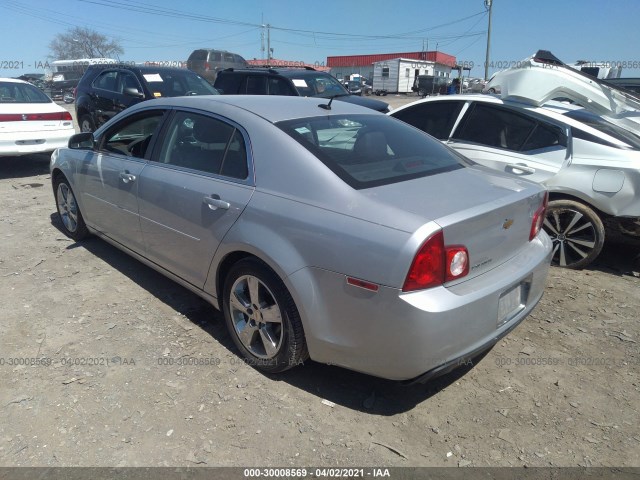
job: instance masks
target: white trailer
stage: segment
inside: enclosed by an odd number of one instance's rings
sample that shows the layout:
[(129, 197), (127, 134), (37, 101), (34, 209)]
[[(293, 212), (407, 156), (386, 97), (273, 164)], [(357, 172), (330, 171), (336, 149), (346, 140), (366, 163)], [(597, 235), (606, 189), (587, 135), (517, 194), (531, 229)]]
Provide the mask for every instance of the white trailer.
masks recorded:
[(435, 75), (449, 77), (451, 68), (443, 65), (437, 64), (431, 61), (401, 58), (397, 58), (378, 62), (374, 62), (373, 77), (373, 92), (379, 95), (385, 95), (388, 93), (408, 93), (413, 91), (416, 76), (421, 75)]

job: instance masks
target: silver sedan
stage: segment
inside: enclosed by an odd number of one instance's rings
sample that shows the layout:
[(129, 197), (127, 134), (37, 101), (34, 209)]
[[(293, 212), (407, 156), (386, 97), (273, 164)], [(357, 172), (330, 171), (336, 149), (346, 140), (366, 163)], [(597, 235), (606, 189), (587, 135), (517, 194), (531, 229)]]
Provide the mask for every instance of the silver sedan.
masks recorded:
[(541, 228), (546, 205), (546, 191), (537, 184), (478, 167), (429, 136), (393, 118), (347, 103), (314, 98), (254, 96), (213, 96), (153, 100), (128, 109), (95, 132), (78, 134), (52, 156), (51, 173), (57, 207), (65, 232), (76, 241), (93, 233), (180, 283), (222, 310), (233, 341), (247, 362), (265, 372), (281, 372), (310, 358), (389, 379), (422, 381), (445, 372), (491, 347), (525, 318), (541, 298), (550, 262), (551, 241)]

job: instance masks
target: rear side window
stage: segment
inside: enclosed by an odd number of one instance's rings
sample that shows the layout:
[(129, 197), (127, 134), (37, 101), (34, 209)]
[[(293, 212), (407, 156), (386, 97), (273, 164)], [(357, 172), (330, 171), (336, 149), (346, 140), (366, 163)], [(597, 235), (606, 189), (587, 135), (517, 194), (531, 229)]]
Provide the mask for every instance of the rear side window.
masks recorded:
[(409, 124), (441, 140), (448, 139), (464, 103), (460, 101), (444, 101), (442, 102), (427, 102), (416, 105), (412, 107), (403, 109), (392, 116)]
[(274, 77), (270, 77), (268, 81), (269, 85), (269, 95), (275, 95), (296, 96), (297, 94), (293, 88), (288, 81), (282, 78)]
[(395, 119), (380, 115), (355, 115), (318, 117), (280, 122), (276, 125), (315, 155), (340, 178), (355, 189), (369, 188), (437, 174), (461, 168), (468, 164), (465, 159), (438, 141)]
[(267, 78), (264, 76), (260, 76), (250, 75), (245, 78), (247, 79), (245, 93), (252, 95), (267, 95)]
[(215, 81), (214, 86), (219, 93), (224, 94), (240, 94), (240, 87), (244, 78), (246, 78), (242, 75), (237, 75), (221, 72), (220, 72), (217, 77)]
[(566, 146), (566, 138), (560, 129), (553, 126), (544, 124), (534, 119), (505, 108), (476, 103), (465, 116), (460, 126), (454, 134), (454, 138), (492, 147), (501, 148), (516, 151), (528, 151), (555, 146)]
[(189, 112), (178, 112), (173, 118), (168, 128), (159, 157), (159, 162), (167, 164), (213, 174), (239, 179), (246, 179), (248, 175), (247, 157), (244, 139), (240, 131), (232, 125), (215, 118)]
[[(584, 110), (575, 110), (563, 114), (568, 117), (579, 121), (601, 132), (606, 134), (636, 150), (640, 150), (640, 136), (630, 131), (616, 125), (608, 121), (603, 118)], [(573, 132), (573, 137), (580, 138), (592, 142), (598, 143), (610, 146), (616, 145), (574, 127)]]

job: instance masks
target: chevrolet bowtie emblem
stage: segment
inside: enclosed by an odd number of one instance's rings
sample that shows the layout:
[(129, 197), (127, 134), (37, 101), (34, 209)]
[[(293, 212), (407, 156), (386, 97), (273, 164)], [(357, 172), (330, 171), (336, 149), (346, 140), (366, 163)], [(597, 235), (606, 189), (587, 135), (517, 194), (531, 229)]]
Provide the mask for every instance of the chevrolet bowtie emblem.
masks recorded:
[(502, 225), (502, 228), (506, 230), (507, 229), (508, 229), (513, 225), (514, 221), (513, 219), (506, 219)]

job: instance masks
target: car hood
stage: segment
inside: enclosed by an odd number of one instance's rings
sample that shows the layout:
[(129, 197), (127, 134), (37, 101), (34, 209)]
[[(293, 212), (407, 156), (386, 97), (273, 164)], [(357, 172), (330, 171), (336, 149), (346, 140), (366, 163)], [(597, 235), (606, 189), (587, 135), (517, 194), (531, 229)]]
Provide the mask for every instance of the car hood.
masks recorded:
[(360, 96), (354, 95), (346, 95), (344, 96), (336, 97), (336, 100), (343, 101), (349, 103), (358, 105), (372, 109), (386, 114), (389, 110), (389, 105), (385, 102), (376, 99), (364, 98)]
[(486, 87), (487, 90), (492, 89), (498, 92), (502, 99), (518, 101), (540, 106), (556, 98), (565, 98), (577, 103), (597, 115), (624, 116), (640, 122), (640, 100), (612, 84), (595, 78), (568, 66), (547, 51), (538, 51), (536, 54), (520, 62), (516, 66), (495, 74)]

